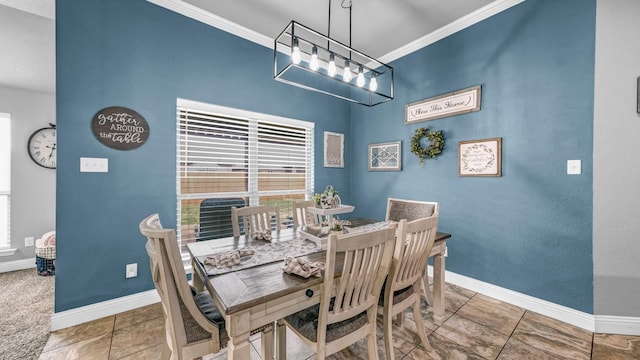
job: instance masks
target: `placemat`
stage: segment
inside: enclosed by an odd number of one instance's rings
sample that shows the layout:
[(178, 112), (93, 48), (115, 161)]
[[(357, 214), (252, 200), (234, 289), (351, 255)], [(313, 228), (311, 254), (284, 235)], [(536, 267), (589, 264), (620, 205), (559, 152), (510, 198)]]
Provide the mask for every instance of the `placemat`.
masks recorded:
[(204, 261), (207, 256), (201, 256), (196, 258), (203, 266), (209, 276), (218, 275), (243, 269), (266, 264), (281, 261), (287, 256), (297, 257), (314, 253), (326, 250), (326, 248), (317, 247), (315, 243), (301, 239), (294, 239), (294, 240), (247, 247), (246, 249), (255, 249), (255, 254), (249, 258), (244, 259), (238, 264), (229, 267), (219, 268), (209, 265), (204, 264)]

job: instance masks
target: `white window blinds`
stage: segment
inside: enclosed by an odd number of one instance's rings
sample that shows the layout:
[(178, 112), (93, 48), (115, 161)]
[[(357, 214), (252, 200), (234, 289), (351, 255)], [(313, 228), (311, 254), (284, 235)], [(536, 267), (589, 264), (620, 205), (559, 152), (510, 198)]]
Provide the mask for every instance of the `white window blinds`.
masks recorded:
[(213, 239), (232, 235), (230, 215), (230, 206), (278, 205), (281, 213), (280, 222), (286, 226), (291, 224), (291, 206), (293, 202), (308, 199), (313, 191), (313, 123), (254, 113), (184, 100), (179, 100), (177, 110), (177, 193), (178, 237), (182, 244), (193, 241)]

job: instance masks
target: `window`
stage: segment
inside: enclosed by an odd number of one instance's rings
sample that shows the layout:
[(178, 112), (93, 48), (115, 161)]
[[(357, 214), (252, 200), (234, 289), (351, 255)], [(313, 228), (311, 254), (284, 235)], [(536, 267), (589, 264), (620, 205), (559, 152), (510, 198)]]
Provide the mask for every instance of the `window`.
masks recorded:
[(0, 113), (0, 249), (7, 248), (10, 246), (10, 189), (11, 167), (11, 139), (10, 118), (9, 114)]
[(177, 197), (178, 239), (182, 245), (199, 240), (208, 240), (232, 235), (230, 212), (231, 206), (278, 205), (280, 212), (280, 223), (286, 226), (292, 226), (292, 202), (309, 199), (313, 191), (313, 172), (314, 164), (313, 139), (314, 123), (278, 117), (179, 99), (177, 110)]

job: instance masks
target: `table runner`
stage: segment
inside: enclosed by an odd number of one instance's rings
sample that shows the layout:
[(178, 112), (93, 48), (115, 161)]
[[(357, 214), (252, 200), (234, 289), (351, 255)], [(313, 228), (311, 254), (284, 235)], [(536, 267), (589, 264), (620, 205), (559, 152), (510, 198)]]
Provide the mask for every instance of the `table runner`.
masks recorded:
[(383, 229), (388, 227), (393, 223), (398, 223), (394, 221), (389, 220), (391, 221), (382, 221), (364, 225), (353, 227), (345, 226), (345, 233), (350, 234), (361, 232), (377, 230)]
[(270, 263), (281, 261), (287, 256), (298, 257), (326, 250), (326, 248), (317, 247), (315, 243), (301, 239), (292, 239), (294, 240), (271, 243), (267, 243), (263, 245), (251, 246), (244, 249), (255, 249), (255, 254), (247, 259), (243, 259), (239, 264), (223, 268), (217, 268), (214, 266), (204, 264), (204, 261), (207, 256), (201, 256), (196, 258), (203, 266), (208, 276), (213, 276)]

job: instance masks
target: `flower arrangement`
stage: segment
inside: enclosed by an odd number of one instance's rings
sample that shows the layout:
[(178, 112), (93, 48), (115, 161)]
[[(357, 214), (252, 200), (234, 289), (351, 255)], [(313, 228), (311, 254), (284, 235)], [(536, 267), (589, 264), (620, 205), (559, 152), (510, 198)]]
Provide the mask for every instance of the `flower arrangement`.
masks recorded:
[(315, 193), (313, 198), (317, 206), (321, 206), (321, 207), (326, 209), (335, 207), (340, 204), (340, 199), (338, 195), (339, 193), (333, 185), (326, 185), (324, 192), (320, 193)]

